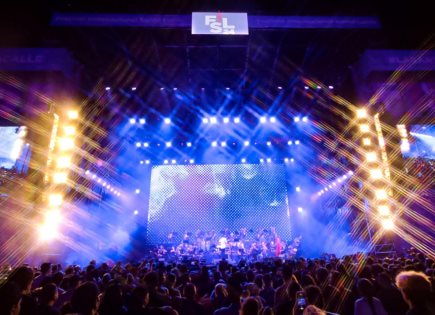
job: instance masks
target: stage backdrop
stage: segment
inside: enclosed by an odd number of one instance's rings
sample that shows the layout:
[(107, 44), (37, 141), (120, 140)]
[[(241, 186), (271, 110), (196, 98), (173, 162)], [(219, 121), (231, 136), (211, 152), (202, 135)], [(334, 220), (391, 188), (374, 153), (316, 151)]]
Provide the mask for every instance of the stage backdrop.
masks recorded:
[(165, 241), (168, 234), (173, 231), (180, 232), (189, 231), (194, 233), (198, 230), (214, 230), (218, 233), (223, 229), (227, 228), (234, 231), (243, 227), (254, 230), (265, 228), (275, 227), (283, 239), (291, 239), (290, 213), (288, 203), (285, 166), (277, 164), (230, 164), (226, 165), (170, 165), (156, 166), (152, 167), (150, 188), (148, 218), (148, 243), (155, 244)]

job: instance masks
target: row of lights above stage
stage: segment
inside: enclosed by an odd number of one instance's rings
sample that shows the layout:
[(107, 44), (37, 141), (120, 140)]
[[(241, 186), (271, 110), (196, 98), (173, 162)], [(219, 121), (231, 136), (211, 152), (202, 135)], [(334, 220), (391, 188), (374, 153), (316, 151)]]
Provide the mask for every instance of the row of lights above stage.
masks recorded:
[(335, 189), (338, 185), (338, 188), (342, 183), (351, 178), (352, 175), (353, 177), (353, 171), (349, 171), (348, 173), (338, 178), (328, 185), (327, 185), (321, 190), (317, 193), (318, 195), (319, 196), (320, 196), (326, 193), (331, 190)]
[[(260, 142), (256, 141), (253, 142), (245, 140), (247, 141), (240, 142), (232, 141), (234, 142), (228, 141), (213, 141), (209, 143), (211, 147), (222, 147), (243, 145), (244, 147), (248, 147), (252, 145), (260, 145), (258, 146), (264, 145), (268, 146), (277, 145), (283, 145), (291, 146), (295, 145), (297, 146), (301, 144), (301, 140), (295, 140), (273, 141)], [(139, 148), (162, 147), (170, 148), (174, 146), (173, 142), (168, 141), (166, 142), (136, 142), (136, 147)], [(180, 142), (176, 147), (192, 147), (192, 142)]]
[[(231, 123), (238, 124), (242, 121), (240, 117), (224, 117), (220, 118), (213, 116), (202, 117), (202, 124), (216, 124), (220, 123), (227, 124)], [(275, 124), (273, 123), (278, 123), (278, 119), (274, 116), (261, 116), (259, 119), (259, 123), (263, 124), (270, 123)], [(146, 118), (135, 118), (133, 117), (128, 120), (131, 125), (139, 124), (140, 125), (145, 125), (147, 121)], [(309, 120), (307, 116), (295, 116), (292, 120), (296, 123), (302, 122), (306, 124)], [(167, 125), (171, 125), (172, 121), (170, 117), (163, 118), (163, 123)]]
[[(304, 89), (307, 90), (321, 90), (324, 88), (320, 85), (314, 85), (312, 86), (304, 85)], [(159, 90), (162, 91), (179, 91), (178, 87), (160, 87)], [(277, 90), (283, 90), (286, 88), (278, 84), (278, 86), (276, 86)], [(328, 90), (333, 90), (335, 86), (331, 85), (325, 86)], [(106, 86), (105, 89), (108, 93), (109, 92), (113, 89), (109, 86)], [(129, 88), (133, 92), (137, 90), (137, 86), (133, 86)], [(232, 91), (231, 87), (228, 86), (223, 89), (226, 91)], [(203, 91), (208, 90), (204, 87), (200, 87), (199, 90)], [(215, 89), (207, 89), (210, 90), (217, 90)]]
[(86, 169), (85, 174), (89, 180), (91, 180), (96, 183), (100, 185), (107, 190), (107, 192), (111, 193), (119, 197), (121, 194), (118, 189), (117, 189), (110, 184), (102, 178), (93, 173)]
[[(283, 163), (287, 164), (296, 162), (294, 158), (257, 158), (255, 159), (241, 158), (234, 163), (247, 164), (272, 164), (270, 163), (281, 164)], [(195, 159), (183, 159), (179, 160), (175, 159), (166, 159), (159, 161), (152, 161), (148, 159), (144, 160), (140, 160), (140, 164), (147, 165), (168, 165), (173, 164), (171, 165), (182, 164), (186, 165), (189, 164), (210, 164), (208, 163), (196, 163)]]

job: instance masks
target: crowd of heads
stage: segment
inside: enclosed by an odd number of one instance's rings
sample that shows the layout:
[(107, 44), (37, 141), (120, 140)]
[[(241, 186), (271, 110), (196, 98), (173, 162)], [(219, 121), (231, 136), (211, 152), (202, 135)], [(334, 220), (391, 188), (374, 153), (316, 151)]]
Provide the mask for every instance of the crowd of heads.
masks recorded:
[(404, 257), (379, 257), (362, 255), (346, 256), (341, 259), (309, 259), (299, 258), (291, 261), (273, 260), (248, 263), (243, 261), (235, 265), (223, 260), (212, 265), (207, 265), (197, 261), (169, 262), (146, 260), (135, 263), (116, 264), (91, 262), (85, 267), (73, 265), (64, 268), (56, 264), (44, 263), (38, 268), (32, 268), (26, 265), (15, 268), (6, 278), (0, 289), (0, 315), (54, 315), (58, 314), (105, 315), (279, 315), (306, 314), (344, 314), (367, 315), (434, 314), (433, 302), (435, 298), (432, 288), (434, 279), (434, 261), (420, 253)]

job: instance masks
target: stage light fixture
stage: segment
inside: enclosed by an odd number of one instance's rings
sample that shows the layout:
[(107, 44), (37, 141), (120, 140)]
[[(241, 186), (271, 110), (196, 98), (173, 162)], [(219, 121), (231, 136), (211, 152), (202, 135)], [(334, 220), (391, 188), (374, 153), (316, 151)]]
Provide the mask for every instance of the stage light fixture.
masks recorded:
[(287, 158), (285, 158), (284, 161), (286, 163), (288, 163), (289, 159)]
[(267, 118), (263, 116), (264, 117), (260, 117), (260, 122), (262, 123), (266, 123), (267, 119)]
[(225, 123), (225, 124), (229, 123), (230, 119), (228, 117), (224, 117), (223, 119), (223, 123)]
[(369, 138), (363, 138), (362, 142), (364, 146), (370, 146), (371, 144), (371, 139)]
[(85, 172), (86, 175), (89, 175), (90, 173), (89, 169), (88, 171), (87, 169)]
[(293, 162), (294, 162), (294, 158), (291, 158), (290, 161)]
[(168, 160), (164, 160), (164, 164), (168, 164), (170, 162)]
[(295, 145), (299, 145), (300, 143), (299, 139), (298, 141), (297, 139), (295, 142)]
[(304, 86), (304, 89), (307, 90), (309, 89), (309, 86)]
[(334, 181), (332, 184), (335, 188), (337, 185)]
[(267, 141), (266, 145), (267, 143), (267, 146), (271, 146), (271, 141)]
[(140, 192), (140, 189), (136, 189), (135, 192), (137, 194), (141, 193)]
[(174, 86), (173, 91), (177, 91), (178, 89), (179, 88), (175, 87)]
[(328, 87), (330, 90), (334, 89), (334, 86), (330, 85)]
[(246, 159), (244, 158), (242, 158), (241, 161), (242, 163), (246, 163)]
[(296, 192), (300, 192), (301, 190), (302, 189), (298, 186), (297, 188), (296, 186)]
[(319, 90), (321, 89), (321, 86), (319, 85), (318, 84), (316, 88)]
[(368, 115), (367, 109), (363, 108), (359, 108), (358, 110), (357, 108), (356, 115), (358, 119), (366, 118)]
[(139, 211), (138, 210), (134, 210), (133, 214), (136, 215), (140, 214), (139, 213)]
[(63, 138), (59, 138), (59, 146), (60, 150), (65, 151), (70, 150), (74, 148), (74, 140), (71, 138), (65, 137)]
[(303, 122), (308, 122), (308, 117), (304, 116), (302, 119)]
[(293, 145), (293, 141), (290, 140), (286, 143), (290, 146)]
[(170, 142), (166, 142), (165, 146), (166, 144), (166, 147), (170, 148), (168, 147), (172, 147), (172, 143)]
[(202, 123), (204, 124), (208, 124), (209, 123), (209, 119), (207, 118), (202, 118)]
[(144, 125), (146, 122), (146, 120), (144, 118), (140, 118), (139, 121), (140, 124)]
[(390, 218), (386, 218), (381, 221), (381, 226), (382, 224), (383, 229), (387, 230), (391, 230), (394, 229), (394, 223), (392, 219)]
[(367, 152), (366, 154), (366, 158), (367, 162), (373, 162), (377, 161), (377, 156), (376, 152)]
[(230, 87), (226, 87), (227, 92), (229, 89), (230, 91)]
[(174, 159), (172, 159), (171, 162), (171, 164), (176, 164), (176, 160)]
[(160, 87), (160, 90), (163, 91), (164, 89), (164, 87)]
[(149, 143), (148, 142), (144, 142), (143, 145), (143, 147), (147, 147), (145, 148), (149, 147)]
[(360, 130), (362, 133), (366, 133), (370, 131), (370, 128), (368, 124), (360, 124), (359, 126)]
[(217, 145), (217, 141), (213, 141), (212, 143), (212, 147), (216, 147)]
[(295, 117), (294, 119), (294, 123), (295, 121), (296, 123), (300, 121), (300, 117)]
[(140, 164), (144, 164), (144, 161), (142, 160), (141, 159)]
[(105, 86), (105, 90), (108, 91), (111, 89), (111, 88), (107, 86), (106, 88)]
[(384, 216), (386, 216), (390, 215), (390, 209), (388, 205), (381, 205), (379, 206), (378, 207), (378, 211), (379, 215)]
[(276, 117), (270, 117), (269, 121), (271, 122), (269, 123), (276, 123), (277, 119), (276, 121)]
[(267, 163), (271, 163), (272, 162), (271, 158), (267, 158), (266, 162), (267, 160)]
[(57, 159), (57, 167), (60, 168), (68, 168), (71, 164), (71, 158), (68, 156), (62, 156)]
[(379, 189), (375, 191), (375, 195), (378, 200), (384, 200), (388, 198), (388, 195), (385, 189)]
[(166, 124), (170, 124), (171, 123), (171, 119), (169, 118), (164, 118), (164, 123)]
[(216, 124), (217, 122), (217, 118), (215, 117), (210, 117), (210, 123), (212, 124)]
[(150, 160), (146, 160), (145, 162), (148, 166), (150, 164)]
[(280, 90), (282, 90), (282, 86), (280, 86), (276, 87)]
[(58, 207), (62, 205), (63, 201), (63, 196), (61, 194), (57, 194), (57, 193), (55, 194), (50, 194), (48, 199), (50, 208), (51, 207)]
[(67, 173), (65, 172), (58, 172), (53, 174), (53, 182), (57, 184), (63, 184), (67, 182)]
[(187, 142), (186, 145), (188, 147), (192, 147), (192, 143), (191, 142)]
[(250, 142), (248, 141), (244, 141), (244, 146), (249, 146), (250, 144)]
[(326, 186), (324, 189), (325, 191), (329, 191), (329, 190)]
[(69, 136), (71, 136), (75, 135), (76, 131), (76, 128), (73, 126), (65, 126), (64, 129), (65, 134)]
[(383, 176), (382, 170), (380, 169), (373, 169), (371, 170), (370, 171), (370, 175), (371, 179), (376, 180), (381, 179)]
[(189, 162), (191, 164), (193, 164), (195, 162), (194, 159), (190, 159)]
[(129, 121), (130, 124), (135, 124), (136, 123), (136, 119), (134, 118), (130, 118)]
[(141, 147), (142, 143), (141, 145), (141, 142), (136, 142), (136, 147)]
[(106, 187), (108, 189), (112, 188), (110, 187), (112, 186), (108, 184)]
[(131, 89), (132, 91), (136, 91), (137, 88), (136, 87), (132, 87)]
[(236, 124), (240, 123), (240, 118), (239, 117), (235, 117), (233, 120), (235, 124), (236, 122)]
[(224, 141), (222, 141), (221, 144), (222, 147), (226, 147), (227, 143)]
[(332, 185), (331, 184), (327, 186), (330, 187), (328, 188), (332, 189)]
[(298, 207), (297, 210), (300, 214), (301, 213), (303, 212), (303, 208), (302, 207)]
[(350, 175), (350, 176), (354, 174), (353, 171), (348, 171), (348, 175)]
[(67, 117), (72, 120), (78, 119), (78, 111), (74, 110), (71, 110), (67, 112)]

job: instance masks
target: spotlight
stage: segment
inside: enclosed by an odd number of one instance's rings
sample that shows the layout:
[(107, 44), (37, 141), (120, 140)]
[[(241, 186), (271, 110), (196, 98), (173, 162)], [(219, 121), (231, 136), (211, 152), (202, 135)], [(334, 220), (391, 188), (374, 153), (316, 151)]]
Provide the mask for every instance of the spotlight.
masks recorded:
[(107, 183), (105, 182), (103, 182), (102, 186), (105, 187), (106, 187)]
[(230, 87), (226, 87), (226, 90), (230, 90)]
[(172, 146), (172, 143), (170, 142), (166, 142), (166, 147), (168, 147), (168, 148)]
[(334, 86), (330, 85), (328, 87), (330, 90), (334, 89)]
[(276, 87), (280, 90), (282, 90), (282, 86), (280, 86)]
[(296, 123), (300, 121), (300, 117), (295, 117), (294, 119), (294, 123), (295, 121)]
[(325, 190), (326, 191), (330, 190), (326, 187), (324, 188)]
[(176, 160), (174, 159), (172, 160), (171, 161), (172, 164), (176, 164)]
[(210, 117), (210, 123), (212, 124), (216, 124), (217, 122), (217, 118), (215, 117)]
[(53, 182), (57, 184), (61, 184), (66, 183), (67, 179), (67, 173), (65, 172), (58, 172), (53, 175)]
[(170, 162), (168, 160), (164, 160), (164, 164), (168, 164)]
[(290, 139), (287, 144), (290, 146), (291, 145), (293, 145), (293, 143)]
[(233, 122), (234, 120), (234, 124), (235, 122), (236, 124), (240, 123), (240, 119), (241, 118), (238, 117), (234, 118)]
[(213, 141), (212, 143), (212, 147), (216, 147), (217, 145), (217, 141)]
[(303, 212), (303, 208), (302, 207), (298, 207), (297, 210), (300, 214), (301, 213)]
[(136, 123), (136, 119), (134, 118), (130, 118), (129, 121), (130, 124), (135, 124)]
[(334, 181), (332, 184), (335, 188), (337, 185)]
[(76, 131), (76, 128), (73, 126), (66, 126), (64, 129), (65, 134), (69, 136), (71, 136), (75, 135)]
[(297, 139), (295, 142), (295, 145), (299, 145), (300, 143), (299, 139), (298, 141)]
[(90, 173), (89, 169), (88, 171), (87, 169), (85, 172), (86, 175), (89, 175)]
[(354, 174), (353, 171), (348, 171), (348, 175), (350, 175), (350, 176)]
[(271, 163), (272, 162), (271, 158), (267, 158), (267, 163)]
[(169, 118), (164, 118), (164, 123), (166, 124), (170, 124), (171, 123), (171, 119)]
[(149, 147), (149, 143), (148, 142), (144, 142), (143, 145), (143, 147), (147, 147), (145, 148)]
[(222, 141), (221, 144), (222, 147), (226, 147), (226, 142), (224, 141)]
[(348, 176), (347, 175), (343, 175), (343, 178), (344, 180), (348, 178)]
[(267, 118), (263, 116), (263, 117), (260, 118), (260, 122), (262, 123), (266, 123), (267, 119)]
[(175, 87), (174, 86), (173, 91), (177, 91), (178, 89), (179, 88)]
[(248, 141), (244, 141), (244, 146), (249, 146), (250, 144), (250, 142)]
[(193, 164), (195, 162), (194, 159), (190, 159), (189, 162), (191, 164)]
[(329, 188), (332, 189), (332, 185), (328, 185)]
[(208, 124), (209, 121), (208, 118), (203, 118), (202, 121), (203, 124)]
[(308, 122), (308, 117), (304, 116), (302, 119), (303, 122)]
[(266, 145), (267, 143), (267, 146), (271, 146), (271, 141), (267, 141)]
[(136, 87), (132, 87), (131, 89), (132, 91), (136, 91), (137, 88)]
[(142, 160), (141, 159), (140, 164), (144, 164), (144, 161)]
[(377, 156), (375, 152), (370, 152), (366, 153), (366, 158), (367, 162), (375, 162), (377, 160)]
[(387, 193), (385, 189), (379, 189), (375, 191), (375, 195), (378, 200), (384, 200), (388, 198), (388, 197)]
[(68, 156), (62, 156), (57, 159), (57, 167), (60, 168), (68, 168), (71, 164), (71, 158)]
[(92, 175), (92, 179), (95, 179), (97, 177), (94, 173), (94, 175)]
[(242, 163), (246, 163), (246, 159), (244, 158), (242, 158), (241, 161)]
[(111, 88), (107, 86), (106, 88), (105, 86), (105, 90), (108, 91), (111, 89)]
[(145, 162), (148, 166), (150, 164), (150, 160), (146, 160)]
[(370, 146), (371, 144), (371, 139), (369, 138), (363, 138), (362, 142), (364, 146)]
[(286, 163), (288, 163), (289, 159), (287, 158), (285, 158), (284, 161)]
[(291, 158), (290, 161), (293, 162), (294, 162), (294, 158)]
[(74, 110), (71, 110), (67, 112), (67, 115), (69, 119), (73, 120), (78, 118), (78, 111)]
[(160, 87), (160, 90), (163, 91), (164, 89), (164, 87)]
[(186, 145), (188, 147), (192, 147), (192, 143), (191, 142), (187, 142)]
[(139, 121), (140, 124), (144, 125), (146, 121), (144, 118), (140, 118)]
[(383, 219), (381, 222), (381, 226), (382, 224), (383, 229), (388, 230), (392, 230), (394, 227), (394, 223), (392, 219), (390, 218), (386, 219)]
[(366, 118), (368, 114), (367, 111), (367, 109), (363, 108), (359, 108), (361, 109), (357, 109), (356, 114), (357, 118), (359, 119)]
[(71, 138), (60, 138), (59, 140), (59, 144), (60, 150), (64, 151), (71, 150), (73, 147), (74, 149), (74, 140)]
[(381, 205), (379, 206), (378, 207), (378, 211), (379, 215), (384, 216), (386, 216), (390, 215), (390, 209), (388, 205)]
[(229, 123), (230, 119), (228, 117), (224, 117), (223, 119), (223, 123), (225, 123), (225, 124)]
[(383, 177), (382, 170), (380, 169), (374, 169), (370, 170), (370, 177), (375, 180), (381, 179)]
[(135, 192), (135, 194), (139, 194), (140, 193), (140, 189), (136, 189)]
[(296, 192), (300, 192), (301, 190), (302, 189), (298, 186), (297, 188), (296, 186)]
[(316, 88), (319, 90), (321, 89), (321, 86), (319, 85), (318, 84)]
[(369, 132), (370, 128), (368, 124), (360, 124), (360, 131), (364, 133), (365, 133)]
[(137, 142), (136, 145), (136, 147), (141, 147), (141, 142)]
[(304, 86), (304, 89), (307, 90), (309, 89), (309, 86)]
[(260, 158), (260, 163), (264, 163), (264, 159), (262, 158)]
[(272, 123), (276, 123), (276, 117), (270, 117), (269, 121)]
[(139, 211), (138, 210), (134, 210), (133, 214), (136, 215), (140, 214), (139, 213)]
[(50, 194), (48, 200), (49, 198), (49, 206), (54, 207), (60, 207), (63, 202), (63, 198), (61, 194)]

